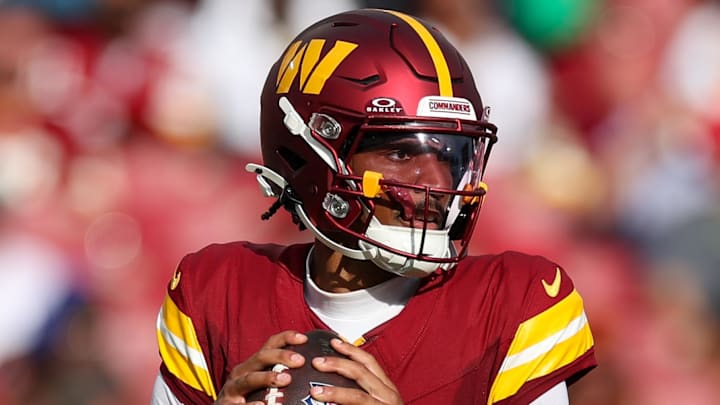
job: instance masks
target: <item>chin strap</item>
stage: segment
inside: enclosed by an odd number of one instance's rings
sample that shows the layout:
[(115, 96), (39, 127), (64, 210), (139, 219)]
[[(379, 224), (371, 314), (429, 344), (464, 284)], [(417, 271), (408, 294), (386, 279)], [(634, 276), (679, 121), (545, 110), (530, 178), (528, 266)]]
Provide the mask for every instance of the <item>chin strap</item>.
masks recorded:
[[(449, 258), (454, 256), (453, 244), (449, 242), (448, 230), (428, 230), (399, 226), (385, 225), (380, 222), (373, 216), (365, 234), (371, 239), (388, 246), (393, 246), (404, 251), (419, 255), (423, 254), (436, 258)], [(440, 263), (423, 260), (419, 258), (411, 258), (379, 248), (379, 256), (371, 260), (378, 266), (390, 272), (404, 276), (416, 277), (420, 275), (428, 275), (439, 269), (447, 270), (452, 267), (453, 263)], [(360, 239), (359, 244), (361, 248), (368, 248), (373, 245)], [(424, 246), (423, 253), (419, 251), (420, 245)]]
[(301, 205), (295, 205), (296, 211), (301, 221), (306, 227), (312, 231), (316, 238), (322, 242), (323, 244), (349, 258), (357, 260), (373, 260), (379, 256), (379, 249), (373, 246), (364, 250), (352, 249), (337, 243), (334, 241), (328, 238), (314, 226), (303, 209)]
[[(349, 258), (357, 260), (368, 260), (385, 270), (400, 275), (404, 275), (414, 270), (419, 271), (423, 274), (429, 274), (438, 268), (447, 269), (451, 267), (450, 263), (441, 264), (429, 262), (418, 259), (412, 259), (389, 252), (364, 241), (359, 241), (360, 249), (352, 249), (338, 243), (329, 238), (315, 226), (305, 212), (301, 203), (293, 198), (287, 201), (282, 201), (283, 204), (288, 203), (304, 226), (312, 232), (315, 238), (331, 249)], [(246, 171), (255, 173), (260, 187), (266, 197), (274, 197), (283, 198), (273, 191), (272, 183), (284, 190), (288, 187), (287, 181), (280, 175), (274, 171), (264, 166), (251, 163), (246, 165)], [(374, 229), (397, 234), (406, 233), (412, 237), (414, 232), (419, 230), (399, 227), (381, 225), (374, 217)], [(432, 235), (431, 238), (439, 238), (447, 241), (447, 231), (438, 231), (426, 230), (426, 237)], [(445, 257), (453, 254), (452, 244), (448, 242), (443, 252), (435, 252)], [(391, 239), (390, 243), (397, 242)]]

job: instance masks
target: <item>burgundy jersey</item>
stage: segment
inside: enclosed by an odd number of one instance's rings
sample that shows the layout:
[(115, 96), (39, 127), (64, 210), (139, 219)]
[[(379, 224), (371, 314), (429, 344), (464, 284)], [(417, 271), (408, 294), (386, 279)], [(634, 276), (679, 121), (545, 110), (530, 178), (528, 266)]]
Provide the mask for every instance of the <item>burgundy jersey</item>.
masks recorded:
[[(593, 339), (583, 308), (583, 302), (567, 274), (555, 264), (542, 257), (507, 252), (503, 254), (464, 258), (451, 272), (434, 274), (424, 279), (418, 291), (399, 315), (365, 334), (361, 348), (373, 355), (396, 385), (406, 404), (526, 404), (562, 381), (571, 383), (595, 366)], [(311, 245), (276, 246), (238, 242), (222, 245), (212, 245), (183, 259), (173, 277), (158, 319), (158, 340), (162, 359), (161, 372), (166, 383), (179, 400), (187, 404), (209, 404), (213, 402), (233, 368), (256, 352), (271, 335), (290, 329), (301, 331), (327, 328), (305, 304), (303, 293), (305, 261)]]

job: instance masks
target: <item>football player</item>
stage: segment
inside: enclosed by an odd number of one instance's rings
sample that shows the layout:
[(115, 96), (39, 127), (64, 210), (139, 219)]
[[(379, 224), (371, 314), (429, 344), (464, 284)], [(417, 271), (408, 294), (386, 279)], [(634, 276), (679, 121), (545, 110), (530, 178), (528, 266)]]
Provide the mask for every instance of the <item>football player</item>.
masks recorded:
[[(495, 255), (467, 256), (467, 249), (487, 188), (482, 177), (497, 137), (464, 59), (436, 29), (419, 19), (394, 11), (369, 9), (346, 12), (321, 20), (298, 35), (270, 70), (261, 98), (261, 137), (263, 164), (248, 164), (265, 196), (275, 200), (265, 218), (284, 206), (298, 225), (313, 234), (315, 243), (282, 246), (241, 242), (211, 245), (184, 258), (175, 273), (158, 318), (158, 339), (162, 362), (152, 398), (155, 404), (246, 403), (246, 396), (255, 390), (291, 385), (290, 373), (270, 370), (275, 363), (294, 369), (309, 361), (320, 371), (340, 374), (356, 381), (361, 389), (318, 386), (311, 389), (313, 403), (364, 404), (567, 404), (567, 386), (595, 366), (593, 339), (580, 296), (564, 269), (543, 257), (510, 252)], [(305, 358), (283, 346), (305, 342), (304, 332), (315, 329), (332, 329), (344, 339), (333, 341), (333, 347), (348, 357)]]

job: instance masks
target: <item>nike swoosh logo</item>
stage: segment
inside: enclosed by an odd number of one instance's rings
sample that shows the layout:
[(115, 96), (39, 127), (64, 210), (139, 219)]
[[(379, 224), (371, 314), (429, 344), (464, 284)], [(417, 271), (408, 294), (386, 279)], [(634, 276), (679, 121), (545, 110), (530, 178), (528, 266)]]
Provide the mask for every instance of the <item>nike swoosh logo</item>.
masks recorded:
[(553, 281), (549, 284), (543, 279), (541, 280), (543, 286), (546, 293), (549, 297), (554, 298), (558, 295), (560, 289), (561, 281), (561, 274), (560, 269), (556, 267), (556, 271), (555, 276)]

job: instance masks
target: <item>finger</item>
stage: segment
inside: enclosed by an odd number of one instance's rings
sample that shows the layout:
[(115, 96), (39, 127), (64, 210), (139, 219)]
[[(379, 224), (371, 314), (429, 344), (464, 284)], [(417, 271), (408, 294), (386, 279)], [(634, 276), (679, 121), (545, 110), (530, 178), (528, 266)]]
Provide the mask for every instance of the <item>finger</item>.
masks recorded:
[(231, 405), (246, 404), (246, 402), (244, 398), (219, 397), (213, 404), (214, 405)]
[(307, 342), (307, 336), (295, 331), (285, 331), (270, 337), (256, 353), (244, 362), (234, 367), (229, 378), (236, 378), (244, 375), (250, 372), (264, 370), (276, 364), (283, 364), (291, 368), (299, 367), (303, 365), (305, 360), (301, 355), (293, 351), (281, 348), (285, 346), (301, 344)]
[(293, 351), (281, 348), (290, 344), (301, 344), (307, 341), (307, 337), (295, 331), (285, 331), (270, 337), (265, 343), (260, 350), (244, 362), (234, 367), (221, 392), (221, 397), (225, 403), (244, 403), (244, 395), (259, 389), (269, 387), (279, 387), (288, 385), (291, 379), (289, 373), (281, 373), (282, 368), (268, 371), (271, 366), (282, 365), (291, 368), (301, 367), (305, 361), (303, 356)]
[(325, 403), (336, 403), (346, 405), (356, 405), (377, 404), (381, 403), (366, 393), (360, 390), (330, 386), (315, 386), (310, 389), (310, 393), (313, 399)]
[(291, 350), (283, 349), (265, 349), (258, 352), (245, 362), (235, 367), (231, 373), (231, 377), (238, 377), (251, 372), (265, 370), (275, 365), (281, 364), (289, 368), (297, 368), (302, 366), (305, 362), (305, 358), (301, 355)]
[(371, 354), (355, 346), (340, 339), (332, 339), (331, 344), (334, 349), (350, 358), (350, 359), (363, 365), (388, 386), (395, 388), (395, 387), (391, 380), (377, 361)]
[(289, 385), (291, 381), (291, 376), (286, 372), (264, 371), (248, 373), (242, 376), (228, 380), (223, 387), (221, 394), (221, 398), (233, 401), (244, 400), (244, 396), (254, 391), (268, 387), (283, 387)]
[[(326, 357), (315, 357), (312, 361), (313, 366), (320, 371), (325, 372), (333, 372), (353, 380), (366, 392), (373, 398), (380, 399), (394, 398), (396, 395), (396, 389), (392, 383), (388, 384), (362, 364), (354, 360), (331, 356)], [(329, 402), (341, 403), (345, 404), (349, 400), (355, 400), (358, 393), (364, 393), (359, 390), (355, 393), (349, 393), (343, 390), (331, 390), (333, 400)], [(338, 391), (339, 398), (334, 397), (336, 391)]]
[(307, 340), (307, 336), (303, 334), (293, 330), (287, 330), (271, 336), (261, 348), (261, 349), (275, 348), (279, 348), (288, 345), (295, 345), (305, 343)]

